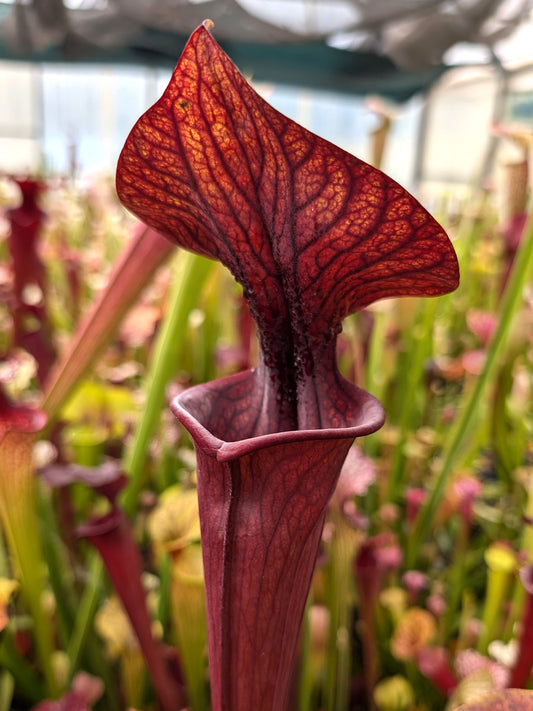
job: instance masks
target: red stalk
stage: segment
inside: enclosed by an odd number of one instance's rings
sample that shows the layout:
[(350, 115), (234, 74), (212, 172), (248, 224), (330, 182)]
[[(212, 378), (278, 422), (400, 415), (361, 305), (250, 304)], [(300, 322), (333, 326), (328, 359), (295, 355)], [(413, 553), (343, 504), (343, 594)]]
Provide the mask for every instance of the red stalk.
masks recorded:
[(357, 590), (361, 622), (361, 638), (363, 650), (363, 665), (366, 695), (368, 704), (370, 709), (375, 708), (373, 694), (378, 676), (378, 651), (376, 629), (376, 607), (386, 574), (398, 567), (401, 562), (401, 552), (393, 538), (383, 533), (363, 541), (353, 562), (354, 576)]
[(450, 666), (448, 651), (442, 647), (434, 647), (428, 646), (421, 649), (417, 654), (416, 661), (420, 672), (430, 679), (436, 687), (444, 696), (449, 696), (453, 690), (457, 687), (458, 681)]
[[(55, 357), (54, 349), (51, 342), (46, 307), (47, 284), (45, 270), (39, 254), (39, 242), (46, 215), (37, 202), (38, 196), (44, 189), (44, 184), (37, 180), (29, 178), (15, 180), (22, 193), (22, 202), (18, 207), (8, 210), (6, 214), (10, 223), (10, 231), (8, 241), (12, 261), (13, 277), (13, 345), (23, 348), (33, 355), (37, 363), (39, 382), (43, 383), (51, 367)], [(34, 295), (30, 295), (30, 289), (34, 289)]]
[(135, 633), (152, 678), (154, 687), (163, 711), (179, 711), (185, 704), (181, 686), (172, 670), (165, 646), (154, 638), (144, 589), (142, 584), (143, 562), (129, 521), (117, 504), (117, 498), (127, 482), (127, 478), (112, 461), (97, 468), (84, 467), (76, 465), (52, 465), (42, 470), (41, 475), (51, 487), (61, 488), (80, 481), (93, 489), (110, 501), (111, 509), (107, 514), (91, 518), (77, 529), (77, 534), (85, 538), (96, 548), (102, 559)]
[(109, 513), (101, 517), (90, 519), (78, 529), (79, 535), (83, 536), (97, 549), (103, 560), (109, 575), (129, 617), (150, 672), (157, 695), (163, 711), (178, 711), (185, 706), (183, 695), (177, 681), (171, 673), (164, 646), (153, 637), (150, 618), (148, 612), (145, 593), (142, 584), (142, 575), (143, 567), (138, 548), (130, 525), (125, 514), (115, 505)]
[(157, 268), (163, 264), (172, 251), (172, 245), (153, 230), (143, 225), (139, 225), (114, 268), (107, 286), (91, 308), (76, 334), (65, 356), (56, 366), (45, 384), (42, 409), (53, 419), (78, 382), (81, 376), (94, 361), (108, 343), (115, 331), (119, 322), (137, 298), (141, 289), (147, 284)]

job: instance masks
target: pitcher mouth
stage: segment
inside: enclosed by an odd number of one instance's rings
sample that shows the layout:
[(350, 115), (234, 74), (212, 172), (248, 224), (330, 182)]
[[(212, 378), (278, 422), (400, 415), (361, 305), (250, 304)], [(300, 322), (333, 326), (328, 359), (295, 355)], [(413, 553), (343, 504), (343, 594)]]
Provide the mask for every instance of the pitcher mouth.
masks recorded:
[[(381, 403), (369, 393), (345, 381), (353, 396), (353, 410), (344, 422), (344, 426), (333, 425), (315, 429), (276, 431), (256, 427), (257, 420), (248, 413), (243, 414), (243, 405), (235, 396), (240, 390), (254, 387), (255, 370), (248, 370), (237, 374), (189, 388), (172, 400), (169, 408), (191, 434), (195, 442), (204, 452), (220, 461), (228, 461), (264, 448), (291, 442), (331, 439), (351, 439), (373, 433), (383, 425), (385, 416)], [(240, 425), (235, 426), (236, 419)]]

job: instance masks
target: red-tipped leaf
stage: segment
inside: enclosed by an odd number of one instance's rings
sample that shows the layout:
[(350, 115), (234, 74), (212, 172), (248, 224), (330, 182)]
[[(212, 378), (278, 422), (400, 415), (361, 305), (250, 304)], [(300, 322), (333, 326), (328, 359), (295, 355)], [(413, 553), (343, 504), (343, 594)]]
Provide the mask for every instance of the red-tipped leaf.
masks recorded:
[(84, 319), (62, 360), (58, 363), (44, 387), (43, 409), (52, 420), (57, 416), (59, 410), (94, 361), (108, 343), (115, 330), (127, 311), (138, 297), (141, 290), (146, 286), (156, 270), (162, 265), (172, 252), (172, 246), (158, 234), (143, 225), (139, 225), (114, 268), (107, 285)]

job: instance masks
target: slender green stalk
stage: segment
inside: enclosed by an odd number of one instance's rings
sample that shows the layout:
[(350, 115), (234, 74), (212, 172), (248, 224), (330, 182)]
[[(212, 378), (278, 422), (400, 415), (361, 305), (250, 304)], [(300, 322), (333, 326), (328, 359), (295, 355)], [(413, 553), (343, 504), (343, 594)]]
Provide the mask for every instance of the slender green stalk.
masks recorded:
[(169, 552), (163, 552), (160, 557), (158, 566), (159, 574), (160, 588), (157, 613), (157, 618), (163, 630), (167, 628), (170, 620), (172, 577), (172, 561)]
[(91, 552), (88, 573), (88, 585), (80, 602), (74, 625), (67, 649), (67, 654), (69, 659), (72, 673), (75, 669), (77, 664), (93, 620), (97, 605), (103, 579), (103, 564), (100, 556)]
[[(383, 375), (384, 346), (389, 319), (388, 313), (377, 308), (373, 312), (374, 320), (365, 367), (365, 379), (364, 388), (379, 400), (384, 401), (385, 379)], [(364, 438), (361, 445), (368, 456), (373, 457), (377, 455), (379, 449), (377, 436), (375, 433)], [(370, 495), (365, 499), (365, 509), (368, 513), (374, 511), (375, 507), (374, 496)]]
[(39, 664), (46, 682), (47, 690), (50, 696), (56, 696), (60, 691), (52, 663), (54, 647), (52, 621), (43, 608), (43, 597), (47, 582), (47, 570), (43, 554), (36, 510), (36, 494), (33, 463), (33, 449), (34, 433), (21, 431), (10, 430), (0, 440), (0, 520), (13, 560), (13, 569), (20, 582), (21, 596), (32, 618), (34, 640)]
[(335, 707), (336, 711), (346, 711), (349, 707), (350, 681), (351, 646), (349, 625), (345, 624), (339, 629), (337, 643), (338, 652), (337, 675), (337, 686), (335, 702)]
[(104, 656), (99, 651), (95, 645), (90, 643), (95, 640), (92, 634), (94, 617), (102, 590), (104, 571), (103, 563), (99, 555), (91, 551), (89, 555), (88, 572), (88, 584), (80, 601), (77, 614), (66, 651), (70, 666), (70, 673), (71, 681), (77, 669), (81, 657), (88, 658), (92, 669), (104, 681), (106, 692), (105, 699), (108, 711), (119, 711), (120, 707), (112, 677), (112, 670)]
[(5, 670), (0, 673), (0, 711), (9, 711), (12, 707), (12, 703), (14, 688), (14, 680), (12, 675), (7, 671)]
[(307, 601), (303, 619), (301, 638), (301, 646), (299, 672), (298, 699), (298, 711), (311, 711), (312, 707), (313, 685), (313, 677), (310, 660), (311, 653), (310, 648), (311, 641), (310, 628), (310, 612), (312, 592)]
[(370, 339), (368, 354), (366, 361), (365, 376), (365, 382), (364, 387), (376, 397), (380, 399), (383, 391), (384, 385), (382, 373), (384, 344), (386, 339), (386, 332), (389, 321), (388, 313), (377, 308), (373, 312), (374, 321)]
[(158, 336), (150, 369), (147, 375), (145, 383), (146, 400), (141, 419), (137, 428), (131, 448), (127, 453), (124, 466), (130, 477), (130, 482), (123, 496), (123, 508), (129, 516), (135, 511), (139, 495), (145, 483), (145, 468), (150, 442), (159, 421), (165, 397), (165, 390), (171, 378), (176, 372), (184, 346), (183, 336), (189, 314), (198, 302), (200, 294), (214, 262), (194, 254), (181, 252), (178, 260), (166, 316)]
[(477, 410), (504, 348), (513, 318), (522, 301), (522, 294), (533, 266), (533, 219), (529, 218), (520, 248), (516, 255), (514, 267), (504, 295), (498, 325), (487, 351), (484, 367), (467, 400), (458, 415), (443, 454), (441, 467), (427, 501), (420, 512), (407, 546), (406, 564), (408, 568), (414, 568), (420, 546), (429, 529), (432, 519), (449, 478), (460, 457), (464, 446), (468, 439)]
[(340, 540), (342, 536), (336, 536), (330, 552), (330, 564), (327, 577), (328, 589), (328, 606), (330, 614), (330, 630), (326, 668), (326, 711), (345, 711), (348, 707), (348, 697), (349, 675), (351, 656), (351, 648), (349, 636), (349, 607), (350, 597), (349, 585), (351, 574), (351, 559), (347, 554), (345, 541)]
[(77, 601), (73, 581), (73, 577), (69, 568), (69, 562), (65, 553), (65, 549), (58, 532), (55, 514), (50, 498), (43, 495), (43, 491), (39, 491), (38, 504), (38, 513), (41, 524), (41, 534), (42, 548), (48, 571), (48, 580), (56, 600), (61, 602), (56, 606), (55, 613), (57, 622), (58, 634), (62, 649), (66, 647), (75, 616)]
[[(39, 536), (28, 517), (26, 517), (27, 533), (23, 546), (18, 547), (17, 552), (22, 592), (29, 610), (32, 614), (34, 638), (40, 667), (46, 680), (48, 692), (51, 696), (56, 696), (59, 691), (59, 686), (54, 672), (53, 661), (54, 644), (53, 644), (51, 620), (43, 609), (43, 593), (45, 584), (42, 573), (44, 561), (40, 547), (30, 554), (26, 548), (26, 543), (32, 541), (35, 545), (39, 540)], [(18, 536), (19, 541), (22, 536)]]
[(334, 505), (330, 507), (329, 519), (333, 525), (334, 532), (328, 552), (328, 563), (325, 594), (329, 613), (329, 638), (326, 658), (325, 711), (347, 711), (349, 704), (350, 677), (353, 651), (350, 634), (351, 612), (355, 598), (353, 564), (360, 540), (358, 533), (344, 520), (342, 512)]
[(171, 601), (170, 613), (174, 630), (190, 706), (195, 711), (207, 711), (209, 705), (206, 678), (206, 665), (205, 652), (207, 644), (207, 630), (205, 604), (205, 590), (201, 549), (199, 545), (191, 545), (180, 551), (173, 563)]
[(461, 605), (461, 601), (465, 588), (467, 573), (467, 557), (470, 534), (470, 525), (466, 520), (461, 520), (460, 527), (452, 556), (452, 562), (448, 572), (448, 592), (447, 609), (442, 621), (443, 625), (444, 641), (447, 642), (450, 637), (458, 631), (459, 617), (459, 612)]
[(478, 641), (478, 651), (486, 655), (490, 642), (497, 638), (502, 621), (501, 611), (514, 575), (517, 565), (516, 558), (511, 549), (502, 544), (494, 543), (485, 551), (485, 559), (487, 566), (487, 586), (482, 621), (482, 629)]
[(5, 542), (3, 536), (0, 535), (0, 577), (9, 577), (9, 572), (8, 553)]

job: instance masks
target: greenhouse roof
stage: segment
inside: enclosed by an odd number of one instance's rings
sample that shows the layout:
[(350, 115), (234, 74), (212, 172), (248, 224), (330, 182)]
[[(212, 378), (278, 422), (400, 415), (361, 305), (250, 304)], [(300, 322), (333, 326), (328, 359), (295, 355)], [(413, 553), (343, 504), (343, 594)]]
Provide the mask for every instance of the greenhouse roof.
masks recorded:
[(0, 59), (33, 61), (137, 63), (160, 66), (174, 65), (190, 33), (207, 17), (213, 20), (215, 37), (238, 66), (259, 81), (267, 81), (360, 94), (379, 94), (395, 101), (403, 101), (415, 94), (427, 90), (449, 65), (446, 52), (462, 43), (485, 48), (485, 57), (497, 56), (498, 43), (508, 37), (530, 16), (532, 0), (369, 0), (153, 0), (23, 0), (8, 2), (0, 0)]

